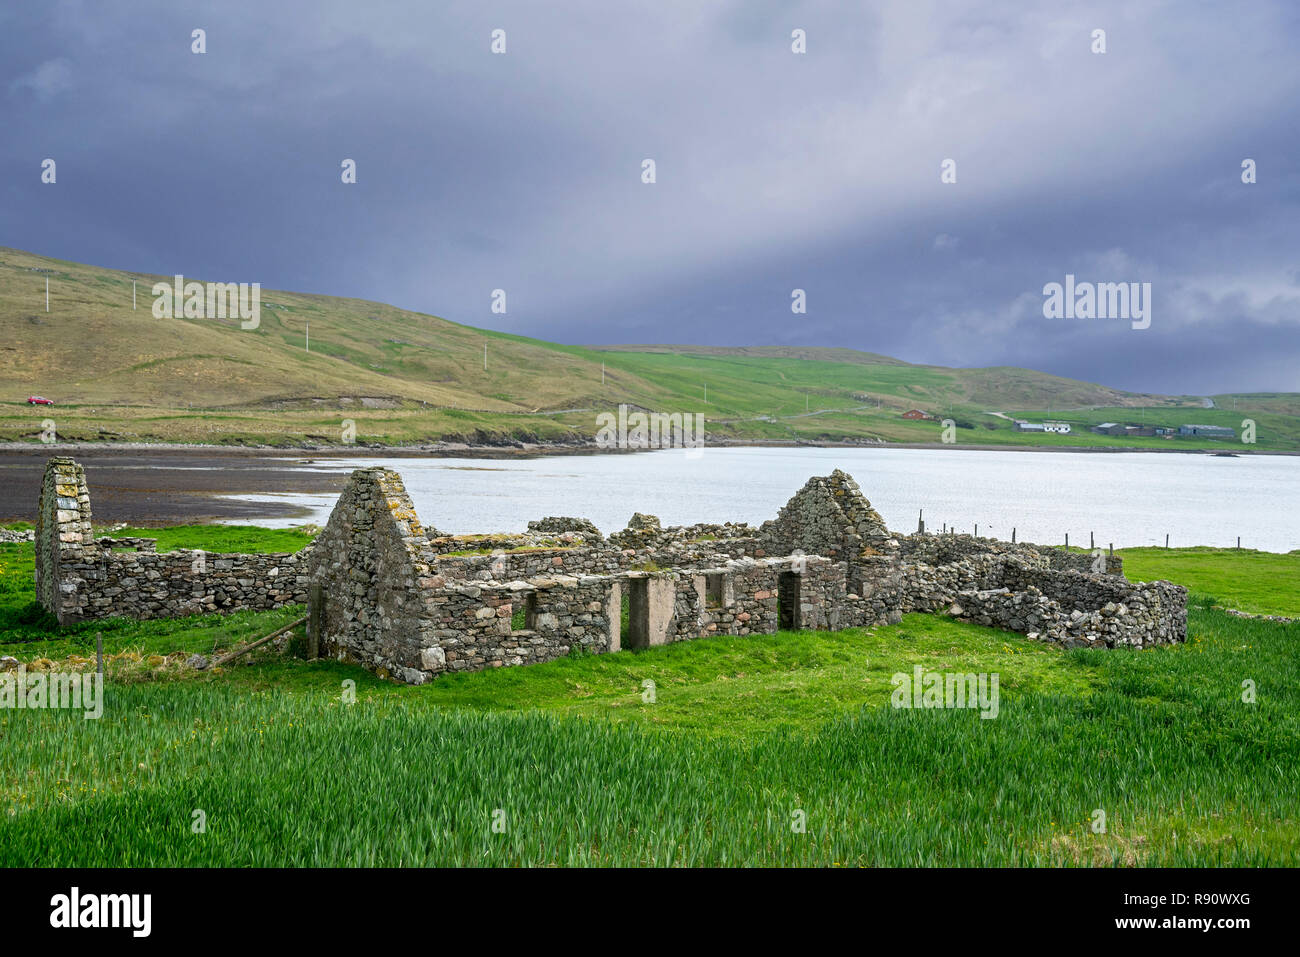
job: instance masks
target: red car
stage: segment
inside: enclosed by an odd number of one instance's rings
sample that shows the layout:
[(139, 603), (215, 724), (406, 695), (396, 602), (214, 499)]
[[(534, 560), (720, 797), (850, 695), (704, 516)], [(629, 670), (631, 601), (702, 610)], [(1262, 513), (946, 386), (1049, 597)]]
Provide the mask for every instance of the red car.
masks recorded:
[(39, 396), (29, 396), (27, 400), (28, 404), (37, 405), (52, 405), (54, 404), (53, 400)]

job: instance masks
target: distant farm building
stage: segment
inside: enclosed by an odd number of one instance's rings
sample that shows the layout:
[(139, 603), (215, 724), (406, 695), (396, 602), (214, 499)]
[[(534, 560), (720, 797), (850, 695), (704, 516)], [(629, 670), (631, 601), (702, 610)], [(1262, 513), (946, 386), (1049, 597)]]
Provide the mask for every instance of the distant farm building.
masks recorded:
[(924, 420), (932, 418), (932, 416), (920, 410), (912, 409), (900, 415), (902, 418), (912, 420)]
[(1046, 428), (1044, 424), (1040, 423), (1033, 423), (1017, 420), (1015, 423), (1016, 430), (1020, 432), (1045, 432)]
[(1091, 427), (1090, 431), (1098, 434), (1129, 437), (1143, 437), (1172, 436), (1176, 431), (1171, 427), (1153, 426), (1115, 423), (1104, 423)]
[(1071, 431), (1071, 424), (1062, 422), (1046, 422), (1043, 427), (1045, 432), (1061, 434), (1069, 434)]
[(1181, 437), (1225, 438), (1230, 439), (1236, 436), (1235, 430), (1229, 427), (1210, 425), (1186, 424), (1179, 427), (1178, 434)]

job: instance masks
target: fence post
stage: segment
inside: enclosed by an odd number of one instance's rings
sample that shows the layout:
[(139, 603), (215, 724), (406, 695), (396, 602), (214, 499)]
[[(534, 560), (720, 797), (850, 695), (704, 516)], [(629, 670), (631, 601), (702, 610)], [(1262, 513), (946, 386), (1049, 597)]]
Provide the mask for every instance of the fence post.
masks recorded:
[(104, 674), (104, 668), (103, 645), (102, 632), (97, 632), (96, 637), (96, 650), (97, 664), (96, 668), (97, 674), (102, 681)]

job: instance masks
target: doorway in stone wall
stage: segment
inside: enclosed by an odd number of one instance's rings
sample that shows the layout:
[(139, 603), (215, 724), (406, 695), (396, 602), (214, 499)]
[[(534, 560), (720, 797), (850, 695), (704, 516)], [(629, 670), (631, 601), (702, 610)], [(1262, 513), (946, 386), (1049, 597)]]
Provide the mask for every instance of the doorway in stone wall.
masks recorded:
[(801, 576), (794, 572), (780, 572), (778, 579), (778, 629), (791, 631), (799, 629), (799, 611), (801, 603)]
[(648, 578), (631, 578), (626, 580), (628, 604), (628, 618), (626, 632), (622, 642), (622, 648), (636, 650), (650, 647), (650, 633), (649, 614), (650, 610)]

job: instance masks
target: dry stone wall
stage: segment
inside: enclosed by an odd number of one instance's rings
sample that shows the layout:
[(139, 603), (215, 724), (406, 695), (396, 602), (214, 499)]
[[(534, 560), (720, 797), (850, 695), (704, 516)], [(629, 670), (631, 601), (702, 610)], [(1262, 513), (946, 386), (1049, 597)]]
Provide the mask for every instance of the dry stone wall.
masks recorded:
[(1043, 555), (968, 554), (964, 557), (936, 567), (912, 562), (903, 566), (904, 593), (903, 606), (906, 611), (944, 611), (960, 618), (1023, 633), (1068, 647), (1142, 647), (1185, 640), (1187, 589), (1167, 582), (1133, 583), (1120, 576), (1053, 568)]
[(93, 538), (90, 501), (83, 468), (70, 458), (53, 458), (47, 463), (38, 510), (36, 537), (36, 586), (39, 601), (64, 625), (84, 620), (117, 617), (148, 619), (247, 609), (266, 610), (307, 601), (305, 568), (309, 549), (295, 554), (228, 554), (191, 551), (156, 553), (156, 540), (143, 538)]
[(431, 555), (441, 574), (448, 579), (475, 580), (511, 580), (552, 574), (587, 575), (614, 574), (628, 570), (646, 570), (724, 563), (729, 560), (763, 555), (756, 539), (718, 539), (695, 542), (670, 542), (658, 547), (623, 548), (613, 545), (540, 548), (525, 546), (518, 549), (499, 549), (487, 554), (465, 555)]
[[(617, 584), (612, 578), (559, 576), (538, 581), (487, 584), (453, 583), (426, 604), (426, 620), (418, 645), (408, 644), (394, 662), (404, 678), (418, 684), (443, 671), (461, 671), (539, 663), (567, 655), (576, 648), (593, 654), (617, 650), (618, 606), (614, 599)], [(525, 610), (525, 628), (515, 629), (511, 623), (517, 610)]]
[(936, 566), (954, 563), (966, 558), (993, 555), (1012, 556), (1030, 564), (1057, 569), (1114, 575), (1123, 575), (1123, 562), (1120, 556), (1067, 551), (1061, 548), (1039, 546), (1029, 543), (1012, 543), (968, 535), (930, 533), (910, 535), (899, 539), (901, 558), (906, 562)]
[(1129, 647), (1138, 648), (1184, 640), (1186, 621), (1186, 592), (1168, 582), (1137, 584), (1122, 602), (1113, 602), (1085, 611), (1047, 596), (1034, 585), (1018, 592), (1006, 589), (960, 592), (948, 611), (955, 617), (985, 625), (1019, 632), (1067, 647)]
[(813, 478), (780, 510), (776, 519), (761, 525), (759, 536), (769, 554), (782, 555), (798, 552), (841, 560), (855, 560), (865, 556), (897, 553), (898, 543), (880, 516), (870, 505), (851, 476), (837, 468), (830, 476)]
[(431, 592), (444, 584), (427, 559), (427, 537), (399, 477), (388, 469), (355, 470), (314, 547), (308, 570), (312, 620), (319, 623), (319, 633), (314, 636), (324, 653), (355, 662), (381, 674), (416, 683), (423, 680), (420, 669), (412, 664), (411, 649), (419, 650), (428, 630), (426, 603)]
[(594, 524), (586, 518), (552, 516), (528, 522), (528, 532), (551, 535), (570, 533), (577, 533), (589, 541), (596, 542), (603, 540), (603, 536)]

